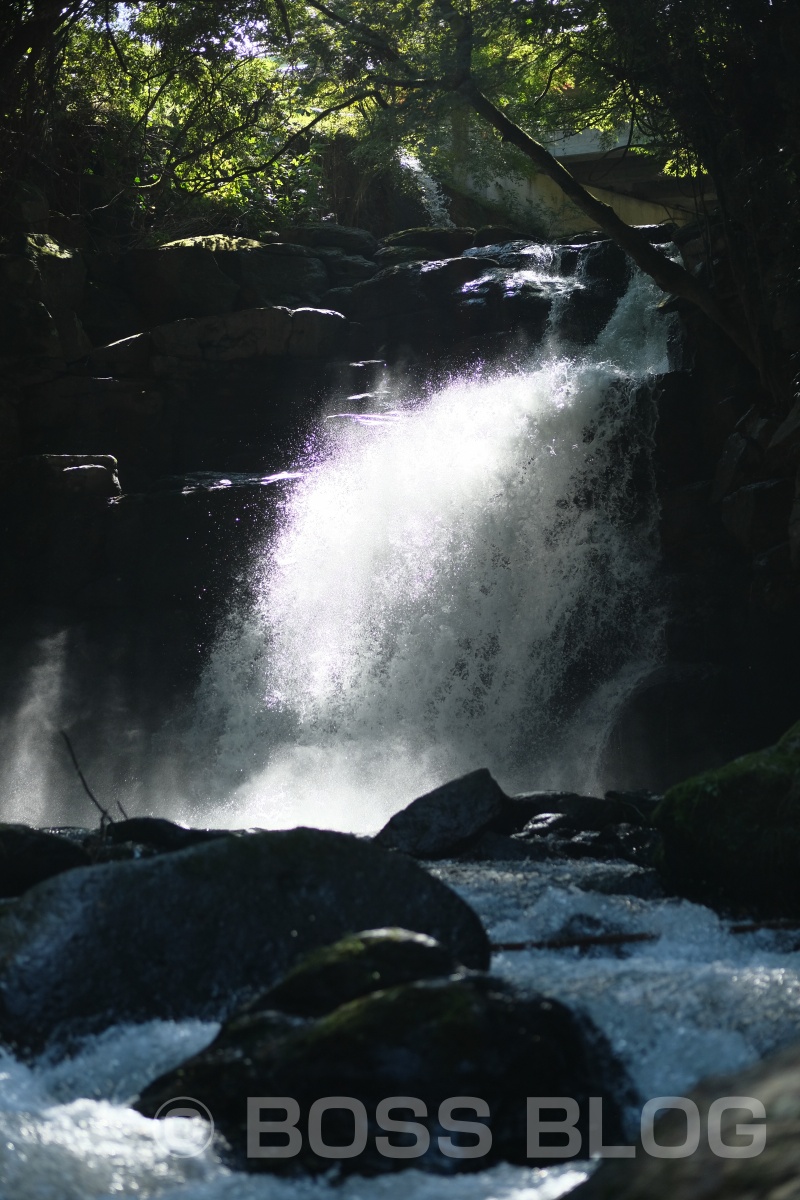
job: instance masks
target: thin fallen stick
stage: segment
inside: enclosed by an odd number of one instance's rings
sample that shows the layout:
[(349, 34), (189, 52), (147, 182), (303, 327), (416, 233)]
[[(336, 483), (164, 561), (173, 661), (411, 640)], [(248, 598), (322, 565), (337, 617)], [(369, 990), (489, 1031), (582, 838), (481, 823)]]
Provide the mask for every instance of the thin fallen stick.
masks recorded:
[(729, 932), (733, 934), (744, 934), (765, 929), (768, 930), (796, 930), (800, 929), (800, 920), (789, 918), (777, 918), (738, 924), (730, 927)]
[(81, 769), (69, 737), (65, 731), (61, 730), (61, 735), (65, 742), (76, 771), (84, 789), (92, 802), (100, 812), (101, 816), (101, 830), (104, 826), (104, 822), (113, 823), (113, 819), (107, 810), (102, 806), (93, 793), (86, 780)]
[(657, 940), (661, 935), (654, 933), (641, 932), (637, 933), (614, 933), (591, 935), (578, 938), (553, 938), (540, 941), (528, 941), (497, 943), (490, 944), (490, 949), (495, 952), (518, 951), (534, 949), (551, 949), (586, 948), (594, 946), (619, 945)]

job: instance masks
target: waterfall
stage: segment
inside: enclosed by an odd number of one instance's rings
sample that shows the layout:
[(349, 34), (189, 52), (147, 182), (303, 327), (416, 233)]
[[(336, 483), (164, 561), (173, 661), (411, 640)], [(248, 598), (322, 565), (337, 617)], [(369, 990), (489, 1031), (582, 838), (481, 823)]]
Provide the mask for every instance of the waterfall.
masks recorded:
[(229, 795), (224, 823), (287, 826), (301, 823), (359, 831), (372, 830), (416, 795), (467, 770), (486, 765), (508, 791), (555, 786), (592, 790), (614, 782), (597, 778), (597, 765), (613, 716), (633, 685), (656, 662), (662, 621), (654, 580), (657, 506), (648, 455), (654, 417), (645, 377), (666, 368), (666, 329), (649, 282), (637, 274), (593, 347), (566, 355), (554, 332), (523, 367), (464, 375), (423, 397), (395, 395), (367, 417), (329, 420), (307, 449), (301, 477), (287, 496), (276, 532), (253, 569), (254, 604), (233, 615), (211, 658), (198, 700), (200, 741), (215, 748), (198, 801)]
[(454, 223), (450, 217), (447, 206), (447, 200), (442, 189), (436, 180), (425, 171), (418, 157), (406, 151), (402, 151), (399, 155), (399, 163), (403, 169), (410, 172), (418, 189), (425, 209), (433, 225), (443, 227), (453, 227)]

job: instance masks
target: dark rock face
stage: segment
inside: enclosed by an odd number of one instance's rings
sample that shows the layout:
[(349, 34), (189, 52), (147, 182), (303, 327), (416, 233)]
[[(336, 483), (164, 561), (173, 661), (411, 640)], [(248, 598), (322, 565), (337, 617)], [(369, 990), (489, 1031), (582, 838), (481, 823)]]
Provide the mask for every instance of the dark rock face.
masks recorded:
[[(332, 1167), (370, 1175), (410, 1167), (449, 1173), (459, 1169), (480, 1169), (497, 1160), (526, 1161), (526, 1097), (570, 1096), (576, 1100), (582, 1113), (579, 1128), (585, 1137), (589, 1095), (603, 1097), (606, 1127), (619, 1129), (618, 1099), (625, 1081), (602, 1038), (586, 1019), (579, 1020), (558, 1002), (541, 997), (517, 998), (502, 984), (484, 976), (430, 981), (393, 988), (348, 1003), (310, 1025), (285, 1034), (270, 1013), (231, 1022), (212, 1046), (148, 1087), (136, 1107), (149, 1116), (175, 1095), (190, 1094), (208, 1106), (237, 1166), (253, 1171), (317, 1173)], [(306, 1135), (306, 1121), (313, 1103), (331, 1096), (353, 1097), (367, 1115), (360, 1150), (352, 1157), (322, 1155)], [(299, 1106), (302, 1146), (293, 1157), (257, 1156), (259, 1136), (251, 1137), (248, 1156), (247, 1097), (292, 1097)], [(451, 1097), (477, 1097), (485, 1103), (483, 1122), (492, 1134), (482, 1133), (477, 1155), (443, 1153), (438, 1139), (445, 1133), (440, 1106)], [(389, 1157), (381, 1153), (374, 1140), (387, 1134), (376, 1122), (377, 1107), (388, 1097), (411, 1097), (422, 1102), (413, 1115), (422, 1127), (414, 1138), (392, 1134), (389, 1144), (410, 1149), (409, 1155)], [(340, 1110), (329, 1112), (321, 1128), (327, 1146), (347, 1146), (354, 1142), (353, 1113)], [(543, 1133), (540, 1162), (560, 1160), (558, 1141)], [(452, 1135), (454, 1147), (476, 1146), (477, 1135)], [(457, 1112), (455, 1116), (475, 1122), (474, 1110)], [(272, 1145), (287, 1145), (285, 1135), (269, 1140)], [(391, 1115), (408, 1120), (409, 1108)]]
[[(795, 1045), (745, 1071), (700, 1085), (689, 1097), (699, 1110), (702, 1134), (698, 1148), (687, 1157), (655, 1158), (638, 1145), (635, 1160), (603, 1161), (594, 1175), (570, 1195), (578, 1200), (713, 1200), (749, 1200), (753, 1197), (795, 1197), (800, 1170), (800, 1047)], [(751, 1098), (763, 1106), (762, 1110), (724, 1108), (717, 1131), (723, 1146), (750, 1152), (747, 1157), (730, 1157), (713, 1150), (704, 1132), (708, 1129), (711, 1106), (725, 1096)], [(662, 1147), (683, 1146), (686, 1141), (686, 1115), (674, 1111), (656, 1120), (655, 1142)]]
[(49, 1031), (65, 1028), (102, 1027), (111, 1021), (193, 1016), (224, 1017), (245, 997), (272, 984), (305, 951), (366, 927), (399, 926), (436, 937), (465, 966), (482, 969), (489, 964), (488, 942), (479, 920), (462, 900), (403, 856), (391, 855), (352, 836), (307, 829), (217, 839), (172, 854), (72, 871), (35, 887), (0, 916), (0, 941), (4, 956), (0, 988), (0, 1032), (6, 1040), (24, 1047), (43, 1043)]
[(275, 985), (257, 998), (248, 1008), (253, 1011), (273, 1009), (301, 1017), (318, 1017), (326, 1014), (343, 1004), (373, 992), (425, 979), (451, 975), (458, 969), (458, 963), (446, 948), (428, 936), (398, 928), (371, 930), (354, 934), (329, 946), (325, 946), (306, 955)]
[(89, 865), (89, 857), (82, 848), (63, 838), (22, 825), (0, 825), (0, 897), (7, 898), (21, 895), (30, 888), (47, 879), (66, 871)]
[(603, 773), (624, 788), (650, 787), (661, 791), (703, 768), (724, 762), (736, 744), (736, 727), (729, 703), (730, 677), (715, 663), (672, 663), (654, 669), (633, 690), (617, 714), (604, 752)]
[(464, 250), (473, 245), (475, 234), (474, 228), (428, 227), (416, 227), (397, 232), (383, 239), (383, 245), (389, 247), (424, 247), (430, 258), (448, 257), (462, 254)]
[(404, 809), (394, 815), (373, 840), (377, 845), (421, 858), (442, 856), (457, 845), (486, 827), (502, 810), (506, 797), (487, 769), (483, 768), (450, 782), (415, 800)]
[(796, 868), (800, 851), (800, 724), (793, 726), (777, 744), (690, 779), (668, 790), (653, 819), (663, 838), (662, 867), (667, 883), (682, 893), (725, 905), (755, 907), (780, 915), (795, 915), (800, 912), (800, 877)]

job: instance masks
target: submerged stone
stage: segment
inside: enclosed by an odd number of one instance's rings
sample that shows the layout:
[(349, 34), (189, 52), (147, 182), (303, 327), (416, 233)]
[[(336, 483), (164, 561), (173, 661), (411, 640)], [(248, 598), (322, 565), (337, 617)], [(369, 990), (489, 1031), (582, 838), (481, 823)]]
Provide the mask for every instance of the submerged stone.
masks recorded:
[[(174, 1096), (190, 1095), (208, 1107), (236, 1165), (251, 1171), (317, 1174), (331, 1169), (372, 1175), (409, 1167), (442, 1172), (480, 1169), (499, 1160), (527, 1163), (527, 1098), (569, 1096), (581, 1110), (578, 1128), (586, 1141), (589, 1096), (603, 1097), (604, 1128), (609, 1135), (620, 1133), (620, 1099), (625, 1090), (625, 1078), (600, 1032), (585, 1018), (579, 1018), (557, 1001), (540, 996), (519, 998), (497, 979), (473, 977), (415, 983), (380, 991), (343, 1005), (318, 1021), (284, 1032), (274, 1013), (264, 1013), (241, 1024), (233, 1021), (210, 1047), (148, 1086), (135, 1107), (150, 1117)], [(278, 1157), (262, 1153), (269, 1145), (286, 1145), (286, 1134), (261, 1133), (254, 1126), (261, 1114), (248, 1105), (248, 1097), (290, 1097), (298, 1106), (296, 1154)], [(390, 1120), (414, 1118), (417, 1126), (389, 1134), (389, 1146), (401, 1153), (386, 1154), (386, 1119), (376, 1120), (378, 1106), (393, 1096)], [(330, 1152), (320, 1153), (319, 1141), (307, 1136), (311, 1106), (332, 1097), (319, 1134)], [(542, 1133), (539, 1164), (564, 1158), (564, 1139)], [(484, 1105), (475, 1133), (447, 1128), (447, 1103), (459, 1097), (449, 1110), (458, 1119), (476, 1122), (475, 1103)], [(341, 1098), (350, 1098), (366, 1117), (354, 1136), (354, 1115)], [(454, 1153), (442, 1149), (441, 1137), (450, 1136)], [(264, 1121), (286, 1115), (265, 1110)], [(352, 1147), (351, 1155), (337, 1154), (337, 1148)]]

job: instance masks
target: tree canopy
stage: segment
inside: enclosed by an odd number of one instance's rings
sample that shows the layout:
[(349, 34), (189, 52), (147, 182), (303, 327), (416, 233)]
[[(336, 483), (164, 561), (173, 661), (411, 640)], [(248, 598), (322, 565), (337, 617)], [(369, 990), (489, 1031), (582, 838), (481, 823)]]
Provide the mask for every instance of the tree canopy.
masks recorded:
[[(743, 347), (776, 392), (790, 386), (775, 334), (775, 308), (796, 303), (799, 265), (798, 191), (800, 15), (793, 0), (389, 0), (378, 9), (363, 0), (130, 0), (12, 0), (0, 21), (0, 94), (3, 100), (2, 146), (5, 177), (38, 181), (61, 209), (108, 221), (135, 237), (173, 237), (182, 220), (233, 223), (249, 232), (328, 211), (323, 165), (325, 147), (335, 137), (348, 137), (363, 161), (390, 166), (400, 146), (415, 151), (435, 174), (445, 172), (452, 157), (470, 158), (476, 172), (501, 171), (523, 155), (535, 170), (545, 172), (665, 287), (691, 300)], [(663, 149), (675, 170), (711, 178), (717, 197), (716, 220), (727, 247), (726, 264), (699, 281), (668, 261), (574, 181), (540, 144), (558, 131), (600, 130), (614, 135), (623, 126), (636, 141)]]

